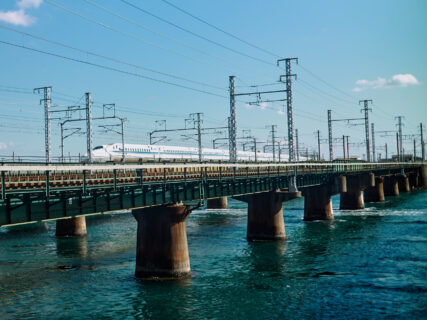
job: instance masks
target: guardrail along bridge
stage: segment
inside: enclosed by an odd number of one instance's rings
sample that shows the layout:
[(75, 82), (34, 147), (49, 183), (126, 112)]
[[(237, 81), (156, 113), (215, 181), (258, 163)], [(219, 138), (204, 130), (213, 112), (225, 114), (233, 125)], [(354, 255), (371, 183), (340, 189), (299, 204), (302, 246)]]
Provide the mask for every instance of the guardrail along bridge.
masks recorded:
[[(220, 163), (192, 164), (96, 164), (66, 165), (6, 164), (0, 165), (1, 179), (0, 226), (56, 219), (56, 236), (74, 236), (86, 234), (86, 215), (98, 214), (125, 209), (130, 209), (138, 224), (137, 235), (136, 277), (184, 277), (190, 275), (190, 270), (185, 221), (191, 211), (207, 202), (209, 208), (226, 208), (228, 196), (248, 203), (247, 240), (282, 240), (286, 238), (282, 202), (304, 196), (304, 220), (333, 220), (331, 196), (340, 193), (340, 209), (364, 209), (364, 201), (376, 202), (384, 201), (384, 196), (397, 196), (401, 192), (408, 192), (414, 188), (424, 188), (427, 183), (427, 167), (420, 163), (303, 163), (246, 163), (226, 164)], [(297, 191), (291, 182), (296, 178)]]

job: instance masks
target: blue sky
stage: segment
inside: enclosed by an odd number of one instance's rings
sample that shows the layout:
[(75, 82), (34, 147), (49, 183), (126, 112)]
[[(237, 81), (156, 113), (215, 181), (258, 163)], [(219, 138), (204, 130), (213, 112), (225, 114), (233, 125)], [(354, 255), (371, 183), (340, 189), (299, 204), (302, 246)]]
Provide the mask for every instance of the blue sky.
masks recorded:
[[(0, 40), (10, 43), (122, 70), (137, 76), (115, 72), (0, 43), (0, 155), (44, 155), (44, 133), (43, 108), (38, 103), (40, 97), (32, 93), (32, 88), (53, 85), (52, 103), (61, 107), (84, 103), (83, 93), (92, 92), (95, 116), (100, 116), (102, 103), (116, 103), (118, 116), (126, 117), (126, 142), (131, 143), (148, 143), (148, 131), (155, 129), (155, 120), (167, 120), (167, 128), (181, 128), (191, 112), (203, 112), (204, 127), (226, 126), (229, 113), (228, 76), (236, 75), (236, 92), (247, 92), (256, 89), (249, 86), (269, 84), (258, 89), (285, 89), (277, 80), (284, 70), (275, 66), (277, 57), (298, 57), (300, 64), (292, 66), (299, 79), (294, 84), (295, 127), (299, 130), (301, 149), (317, 147), (313, 131), (320, 130), (323, 138), (327, 138), (327, 109), (332, 109), (332, 119), (361, 117), (358, 99), (373, 99), (370, 121), (375, 123), (376, 131), (396, 129), (395, 116), (405, 116), (403, 134), (417, 134), (420, 121), (427, 125), (426, 89), (427, 67), (425, 55), (427, 51), (427, 3), (423, 1), (224, 1), (168, 0), (173, 4), (262, 49), (256, 49), (188, 16), (161, 0), (125, 0), (146, 11), (209, 40), (204, 40), (157, 19), (119, 0), (102, 1), (98, 0), (3, 0), (0, 5)], [(261, 140), (270, 139), (268, 126), (277, 125), (278, 137), (287, 137), (286, 117), (281, 103), (250, 107), (246, 104), (251, 98), (241, 97), (237, 105), (238, 133), (248, 129)], [(349, 135), (351, 144), (364, 142), (364, 127), (334, 123), (333, 136)], [(115, 123), (97, 121), (94, 125), (94, 145), (121, 141), (117, 134), (103, 132), (99, 125)], [(85, 152), (85, 136), (76, 135), (66, 139), (65, 151), (74, 155)], [(59, 46), (10, 30), (5, 27), (125, 62), (125, 65)], [(376, 137), (377, 153), (384, 154), (383, 145), (388, 142), (389, 152), (395, 150), (395, 136), (382, 137), (379, 133)], [(59, 124), (52, 122), (52, 154), (59, 155)], [(176, 135), (168, 137), (167, 144), (197, 145), (193, 140)], [(140, 76), (149, 77), (212, 93), (208, 94), (145, 79)], [(350, 145), (350, 154), (360, 156), (365, 153), (363, 145)], [(214, 134), (204, 137), (204, 146), (211, 146)], [(180, 79), (149, 72), (143, 67), (172, 75)], [(404, 143), (407, 151), (412, 152), (413, 142), (409, 140)], [(342, 147), (337, 143), (334, 154), (341, 157)], [(77, 122), (68, 129), (79, 127), (84, 131), (84, 123)], [(327, 144), (322, 144), (322, 153), (327, 158)], [(281, 95), (270, 95), (263, 98), (277, 98)], [(419, 138), (416, 145), (420, 151)]]

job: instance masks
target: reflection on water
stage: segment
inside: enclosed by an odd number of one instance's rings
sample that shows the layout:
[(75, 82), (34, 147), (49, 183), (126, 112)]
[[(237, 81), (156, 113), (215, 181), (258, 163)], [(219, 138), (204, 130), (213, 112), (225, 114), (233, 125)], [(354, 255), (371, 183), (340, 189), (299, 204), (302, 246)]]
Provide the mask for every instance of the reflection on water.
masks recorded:
[(58, 256), (67, 257), (72, 257), (77, 256), (83, 260), (87, 255), (88, 251), (87, 245), (87, 241), (86, 237), (70, 237), (68, 238), (56, 238), (56, 244), (57, 252)]
[(187, 219), (187, 228), (192, 275), (190, 279), (174, 281), (141, 281), (134, 278), (136, 231), (136, 222), (129, 213), (110, 216), (91, 217), (87, 219), (88, 237), (58, 239), (54, 236), (55, 222), (0, 229), (0, 319), (12, 319), (23, 316), (27, 318), (84, 318), (193, 319), (216, 318), (220, 319), (311, 318), (400, 318), (419, 319), (425, 316), (427, 285), (427, 218), (425, 193), (413, 192), (380, 204), (369, 204), (367, 209), (356, 211), (339, 211), (339, 197), (333, 197), (336, 221), (303, 223), (303, 201), (299, 198), (284, 205), (287, 242), (246, 242), (246, 204), (230, 200), (230, 210), (196, 210)]

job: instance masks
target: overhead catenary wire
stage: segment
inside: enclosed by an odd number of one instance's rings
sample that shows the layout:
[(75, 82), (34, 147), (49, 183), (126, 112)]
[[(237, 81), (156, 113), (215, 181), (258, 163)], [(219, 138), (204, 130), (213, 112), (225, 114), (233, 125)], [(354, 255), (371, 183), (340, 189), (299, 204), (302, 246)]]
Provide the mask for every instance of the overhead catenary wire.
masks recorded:
[(112, 31), (125, 37), (139, 42), (146, 45), (154, 47), (158, 49), (162, 50), (198, 63), (221, 69), (228, 72), (233, 73), (234, 70), (227, 68), (221, 66), (217, 64), (201, 60), (180, 52), (175, 50), (170, 49), (153, 43), (133, 34), (126, 32), (114, 27), (107, 24), (86, 16), (78, 12), (63, 6), (51, 0), (45, 0), (45, 2), (57, 8), (72, 14), (82, 19), (90, 22), (108, 30)]
[(262, 63), (276, 68), (278, 67), (275, 64), (270, 62), (247, 54), (238, 50), (236, 50), (218, 42), (210, 39), (206, 37), (187, 29), (159, 16), (152, 13), (128, 1), (124, 0), (119, 0), (123, 3), (127, 5), (156, 19), (174, 27), (182, 31), (192, 35), (198, 38), (213, 44), (240, 55)]
[(0, 44), (1, 43), (14, 47), (24, 49), (31, 51), (36, 52), (55, 57), (70, 61), (88, 65), (119, 73), (136, 77), (169, 85), (189, 90), (205, 94), (222, 98), (229, 98), (225, 96), (207, 91), (179, 84), (164, 80), (154, 78), (136, 73), (123, 70), (116, 68), (103, 65), (91, 62), (84, 60), (73, 58), (46, 51), (33, 48), (18, 44), (0, 40)]
[(89, 0), (82, 0), (85, 2), (105, 12), (131, 24), (137, 26), (137, 27), (163, 38), (187, 48), (202, 54), (220, 61), (226, 64), (230, 65), (234, 65), (238, 66), (242, 68), (250, 68), (250, 66), (241, 64), (234, 62), (232, 62), (227, 59), (222, 58), (211, 53), (201, 49), (188, 44), (180, 40), (176, 40), (176, 39), (166, 35), (162, 33), (152, 29), (140, 23), (126, 17), (108, 9), (93, 1)]
[(276, 58), (281, 58), (280, 56), (267, 50), (249, 42), (223, 29), (218, 27), (195, 15), (189, 12), (166, 0), (162, 0), (163, 2), (189, 16), (199, 21), (200, 22), (205, 24), (216, 30), (225, 34), (245, 44), (258, 50), (268, 54)]
[(72, 46), (56, 41), (25, 32), (9, 27), (0, 25), (0, 28), (15, 32), (20, 34), (52, 44), (73, 50), (79, 52), (90, 55), (107, 60), (113, 62), (128, 66), (147, 71), (158, 74), (164, 76), (170, 77), (177, 80), (180, 80), (195, 84), (212, 88), (224, 91), (225, 88), (213, 85), (203, 82), (193, 80), (189, 79), (183, 77), (160, 71), (150, 68), (131, 63), (125, 61), (110, 57), (94, 52), (82, 49)]

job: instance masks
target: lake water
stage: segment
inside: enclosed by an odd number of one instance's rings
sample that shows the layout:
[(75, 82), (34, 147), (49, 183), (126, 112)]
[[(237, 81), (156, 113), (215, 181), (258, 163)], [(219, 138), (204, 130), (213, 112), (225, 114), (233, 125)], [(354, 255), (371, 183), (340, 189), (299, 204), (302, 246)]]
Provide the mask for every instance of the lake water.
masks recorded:
[(136, 231), (136, 222), (130, 213), (87, 218), (88, 237), (84, 238), (57, 239), (54, 235), (55, 222), (27, 226), (0, 228), (0, 319), (35, 318), (178, 319), (321, 319), (329, 318), (348, 319), (427, 319), (427, 192), (418, 191), (392, 198), (381, 204), (367, 204), (366, 210), (350, 211), (339, 211), (339, 196), (333, 198), (335, 222), (303, 222), (303, 198), (284, 203), (285, 226), (288, 238), (287, 242), (246, 242), (247, 207), (245, 203), (229, 200), (230, 210), (196, 210), (187, 219), (187, 228), (192, 275), (190, 279), (174, 281), (141, 281), (134, 278)]

